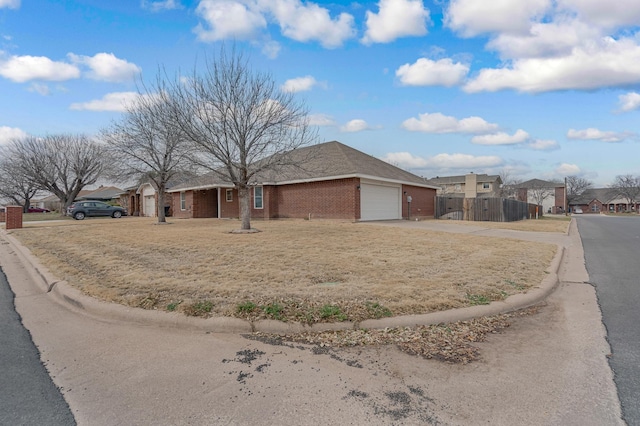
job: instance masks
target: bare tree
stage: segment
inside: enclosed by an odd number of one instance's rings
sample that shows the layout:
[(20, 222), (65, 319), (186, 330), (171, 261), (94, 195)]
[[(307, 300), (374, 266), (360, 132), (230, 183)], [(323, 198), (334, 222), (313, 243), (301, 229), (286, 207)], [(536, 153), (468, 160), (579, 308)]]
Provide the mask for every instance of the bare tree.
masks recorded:
[(568, 176), (566, 179), (566, 200), (568, 205), (570, 205), (586, 191), (592, 187), (592, 182), (584, 178), (579, 177), (574, 175), (575, 176)]
[(22, 169), (26, 178), (38, 189), (49, 191), (59, 198), (62, 208), (61, 214), (66, 213), (66, 208), (73, 202), (79, 193), (84, 187), (95, 183), (105, 168), (104, 148), (84, 135), (61, 134), (47, 136), (43, 138), (29, 137), (11, 142), (7, 147), (9, 154)]
[(635, 177), (630, 174), (622, 175), (616, 176), (614, 183), (610, 185), (610, 187), (616, 196), (626, 199), (628, 204), (634, 205), (640, 198), (640, 176)]
[(188, 146), (180, 128), (172, 122), (170, 93), (166, 88), (166, 82), (159, 76), (154, 87), (148, 88), (143, 85), (138, 98), (131, 104), (127, 106), (125, 114), (119, 121), (112, 123), (111, 127), (101, 133), (118, 167), (116, 168), (118, 177), (125, 180), (149, 181), (157, 192), (157, 223), (165, 223), (166, 190), (169, 183), (176, 175), (185, 171), (189, 166)]
[(527, 189), (528, 195), (533, 202), (537, 205), (542, 205), (546, 199), (555, 195), (555, 183), (538, 180), (534, 180), (528, 189)]
[(518, 190), (517, 185), (521, 184), (521, 180), (514, 177), (510, 169), (505, 168), (501, 170), (498, 174), (502, 182), (502, 184), (500, 188), (500, 192), (499, 196), (502, 198), (511, 198), (516, 199)]
[(228, 54), (223, 46), (216, 58), (206, 60), (204, 73), (200, 74), (195, 70), (189, 78), (176, 80), (172, 88), (175, 121), (199, 154), (193, 157), (197, 163), (234, 184), (239, 196), (241, 227), (246, 230), (251, 228), (250, 189), (257, 181), (259, 174), (300, 160), (286, 154), (315, 140), (317, 134), (308, 124), (308, 111), (304, 103), (297, 101), (292, 94), (281, 91), (270, 74), (252, 70), (247, 60), (234, 50)]
[(23, 207), (23, 212), (27, 213), (30, 206), (31, 200), (39, 190), (36, 186), (25, 174), (19, 163), (14, 160), (4, 148), (0, 162), (0, 197), (5, 199), (10, 200), (14, 203)]

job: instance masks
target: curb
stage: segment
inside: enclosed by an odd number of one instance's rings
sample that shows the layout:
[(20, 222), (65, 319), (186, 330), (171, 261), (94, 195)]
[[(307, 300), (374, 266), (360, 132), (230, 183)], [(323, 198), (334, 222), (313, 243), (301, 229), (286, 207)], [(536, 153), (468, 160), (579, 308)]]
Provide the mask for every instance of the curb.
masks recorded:
[(292, 334), (306, 332), (335, 331), (358, 329), (379, 329), (401, 327), (423, 326), (469, 320), (478, 317), (502, 314), (529, 307), (542, 301), (554, 291), (559, 281), (558, 272), (565, 255), (565, 248), (557, 244), (558, 250), (550, 266), (547, 270), (548, 275), (541, 284), (525, 293), (513, 295), (502, 301), (495, 301), (487, 305), (481, 305), (423, 314), (366, 320), (361, 322), (320, 323), (309, 325), (298, 323), (287, 323), (275, 320), (262, 320), (254, 322), (232, 317), (216, 317), (204, 319), (171, 312), (148, 310), (98, 300), (87, 295), (51, 274), (27, 248), (1, 228), (0, 237), (9, 243), (27, 272), (41, 291), (49, 295), (58, 303), (73, 311), (104, 321), (125, 322), (141, 325), (149, 325), (218, 333), (245, 333), (258, 332), (278, 334)]

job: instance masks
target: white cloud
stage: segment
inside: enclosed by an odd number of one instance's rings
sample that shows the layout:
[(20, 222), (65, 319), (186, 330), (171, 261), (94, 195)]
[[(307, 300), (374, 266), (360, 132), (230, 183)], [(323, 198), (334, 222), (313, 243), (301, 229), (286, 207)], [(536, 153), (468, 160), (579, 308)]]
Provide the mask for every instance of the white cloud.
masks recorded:
[(261, 50), (264, 55), (270, 59), (274, 59), (278, 57), (281, 47), (280, 43), (277, 42), (272, 40), (266, 41), (268, 42), (263, 43), (262, 48)]
[(398, 152), (396, 153), (388, 153), (382, 159), (399, 167), (410, 169), (427, 169), (435, 171), (446, 171), (452, 169), (459, 169), (470, 170), (500, 166), (504, 163), (503, 159), (497, 156), (476, 156), (458, 153), (454, 154), (448, 154), (444, 153), (426, 158), (415, 156), (407, 152)]
[(558, 175), (563, 176), (567, 176), (580, 175), (582, 172), (579, 166), (578, 166), (574, 164), (562, 163), (555, 169), (555, 173)]
[(602, 31), (598, 28), (575, 19), (560, 19), (556, 22), (534, 23), (526, 34), (515, 34), (503, 33), (498, 35), (487, 43), (487, 48), (497, 51), (502, 59), (515, 59), (553, 57), (570, 55), (575, 47), (584, 44), (588, 45), (592, 40), (596, 40), (602, 36)]
[(396, 71), (396, 75), (400, 80), (403, 85), (416, 86), (431, 86), (440, 85), (449, 87), (461, 84), (469, 72), (469, 66), (458, 62), (454, 63), (451, 59), (447, 58), (435, 61), (424, 58), (420, 58), (413, 64), (405, 64), (399, 67)]
[(419, 168), (427, 166), (428, 162), (426, 159), (419, 157), (415, 156), (408, 152), (399, 152), (395, 153), (389, 153), (382, 157), (382, 160), (394, 165), (404, 168), (411, 169)]
[(467, 169), (471, 170), (474, 169), (486, 167), (494, 167), (503, 164), (502, 158), (495, 156), (476, 156), (465, 154), (455, 153), (457, 154), (450, 154), (442, 153), (428, 159), (428, 165), (432, 167), (448, 168)]
[(358, 132), (368, 130), (373, 130), (379, 128), (379, 127), (370, 126), (365, 120), (359, 119), (353, 119), (341, 127), (340, 130), (343, 132)]
[(354, 19), (352, 15), (343, 12), (335, 18), (331, 17), (329, 10), (314, 3), (297, 0), (201, 0), (195, 12), (204, 20), (204, 24), (199, 24), (194, 30), (200, 40), (208, 42), (231, 38), (238, 39), (255, 39), (259, 33), (267, 28), (268, 22), (273, 22), (279, 25), (281, 32), (285, 37), (302, 42), (316, 41), (326, 48), (335, 48), (341, 46), (346, 40), (355, 36)]
[(196, 14), (205, 20), (206, 27), (200, 24), (193, 30), (197, 35), (199, 40), (207, 42), (211, 42), (228, 38), (243, 39), (251, 39), (261, 29), (266, 28), (267, 22), (257, 4), (253, 0), (245, 3), (232, 0), (201, 0), (196, 9)]
[(86, 66), (91, 70), (86, 74), (90, 78), (96, 80), (112, 82), (121, 82), (131, 80), (142, 71), (138, 66), (125, 60), (117, 58), (113, 53), (99, 53), (91, 57), (87, 56), (77, 55), (69, 52), (68, 56), (71, 61), (76, 64), (81, 64)]
[(21, 0), (0, 0), (0, 9), (5, 8), (14, 9), (18, 9), (20, 6)]
[(343, 12), (336, 18), (331, 17), (328, 9), (321, 7), (314, 3), (308, 2), (303, 3), (299, 0), (258, 0), (258, 2), (274, 16), (281, 29), (283, 35), (294, 40), (302, 42), (317, 41), (325, 48), (338, 48), (347, 40), (355, 36), (354, 19), (352, 15)]
[(542, 140), (538, 139), (530, 142), (527, 146), (531, 149), (541, 151), (550, 151), (560, 149), (558, 142), (554, 140)]
[(640, 109), (640, 94), (635, 92), (630, 92), (619, 96), (620, 111), (627, 112), (635, 110)]
[(608, 131), (602, 131), (598, 129), (594, 128), (589, 128), (581, 130), (570, 129), (567, 133), (567, 138), (577, 140), (600, 140), (598, 141), (613, 143), (620, 142), (626, 139), (632, 135), (629, 133), (624, 133)]
[(82, 103), (74, 103), (70, 105), (70, 110), (108, 111), (125, 112), (127, 105), (133, 104), (140, 95), (138, 92), (116, 92), (107, 94), (101, 99), (94, 100)]
[(467, 0), (451, 0), (449, 7), (445, 12), (445, 25), (466, 37), (472, 37), (484, 33), (502, 32), (511, 33), (526, 33), (535, 17), (542, 17), (551, 5), (551, 0), (493, 0), (489, 1)]
[(167, 10), (181, 9), (183, 7), (179, 1), (173, 0), (154, 1), (146, 0), (142, 0), (141, 5), (144, 9), (147, 9), (153, 12), (158, 12), (162, 11)]
[(29, 86), (28, 90), (31, 92), (34, 92), (39, 94), (43, 96), (47, 96), (51, 94), (51, 91), (48, 85), (39, 83), (33, 83)]
[(298, 92), (311, 90), (315, 86), (319, 84), (314, 77), (307, 75), (308, 76), (300, 77), (296, 78), (287, 80), (280, 88), (285, 92), (290, 92), (294, 93)]
[(22, 130), (18, 128), (14, 128), (6, 126), (0, 126), (0, 145), (7, 143), (14, 139), (19, 139), (24, 138), (28, 136), (28, 134)]
[(5, 60), (0, 59), (0, 76), (11, 80), (15, 82), (21, 83), (32, 80), (61, 81), (80, 78), (80, 70), (74, 65), (62, 62), (53, 61), (47, 57), (26, 55), (28, 56), (12, 56)]
[(414, 36), (421, 36), (427, 34), (427, 25), (430, 21), (430, 14), (428, 9), (424, 8), (422, 0), (380, 0), (378, 4), (379, 12), (376, 14), (370, 11), (366, 11), (366, 30), (362, 42), (368, 45), (374, 43), (387, 43), (401, 37)]
[(530, 137), (528, 133), (521, 129), (518, 129), (512, 136), (504, 132), (500, 132), (486, 135), (474, 136), (471, 141), (472, 143), (482, 145), (512, 145), (524, 143), (530, 139)]
[(605, 38), (596, 43), (592, 43), (587, 46), (574, 47), (570, 55), (558, 57), (542, 58), (528, 58), (514, 61), (509, 67), (494, 69), (482, 69), (476, 78), (468, 82), (463, 89), (468, 92), (493, 91), (508, 89), (534, 93), (556, 90), (576, 89), (589, 90), (605, 87), (614, 87), (640, 83), (640, 48), (634, 39), (626, 38), (616, 40), (612, 38)]
[(496, 131), (500, 127), (496, 124), (490, 123), (479, 117), (473, 116), (459, 120), (451, 116), (446, 116), (440, 113), (425, 113), (419, 115), (418, 119), (413, 117), (404, 121), (401, 126), (408, 131), (417, 131), (429, 133), (466, 133), (475, 134), (488, 133)]
[(328, 115), (324, 114), (311, 114), (308, 116), (309, 120), (309, 125), (316, 126), (334, 126), (337, 124), (336, 123), (332, 117)]
[(637, 25), (640, 20), (640, 3), (636, 0), (617, 0), (612, 2), (608, 2), (600, 0), (558, 0), (558, 7), (562, 9), (568, 9), (576, 12), (579, 18), (590, 23), (606, 27), (612, 28), (629, 25), (633, 26)]

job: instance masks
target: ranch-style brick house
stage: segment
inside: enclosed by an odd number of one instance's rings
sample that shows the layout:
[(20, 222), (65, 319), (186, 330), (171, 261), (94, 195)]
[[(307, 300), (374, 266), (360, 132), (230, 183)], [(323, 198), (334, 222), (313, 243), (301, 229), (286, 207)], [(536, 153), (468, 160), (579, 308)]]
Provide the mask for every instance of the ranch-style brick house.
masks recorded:
[[(250, 192), (251, 198), (250, 202), (252, 219), (301, 218), (346, 219), (355, 221), (429, 218), (434, 216), (434, 204), (437, 187), (426, 183), (423, 178), (336, 141), (295, 149), (288, 155), (305, 160), (298, 166), (283, 166), (255, 178)], [(231, 182), (225, 180), (216, 174), (210, 173), (169, 189), (175, 218), (239, 218), (238, 193)]]

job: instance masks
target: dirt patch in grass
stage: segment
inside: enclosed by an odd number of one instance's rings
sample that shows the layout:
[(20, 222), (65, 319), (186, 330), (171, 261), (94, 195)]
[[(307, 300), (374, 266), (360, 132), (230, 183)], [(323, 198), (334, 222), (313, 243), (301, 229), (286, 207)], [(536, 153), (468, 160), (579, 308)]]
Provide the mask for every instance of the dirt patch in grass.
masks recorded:
[(240, 224), (236, 221), (210, 219), (174, 220), (172, 226), (153, 226), (154, 219), (127, 218), (65, 222), (12, 231), (53, 273), (89, 295), (105, 300), (142, 308), (175, 311), (204, 317), (224, 315), (253, 319), (267, 318), (306, 322), (354, 321), (396, 315), (425, 313), (500, 300), (540, 284), (556, 251), (555, 245), (485, 237), (333, 221), (253, 221), (253, 226), (264, 232), (250, 234), (230, 234)]

